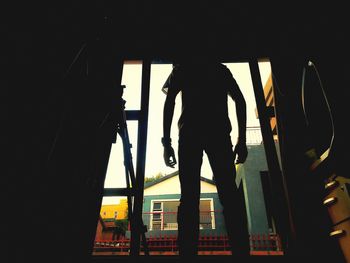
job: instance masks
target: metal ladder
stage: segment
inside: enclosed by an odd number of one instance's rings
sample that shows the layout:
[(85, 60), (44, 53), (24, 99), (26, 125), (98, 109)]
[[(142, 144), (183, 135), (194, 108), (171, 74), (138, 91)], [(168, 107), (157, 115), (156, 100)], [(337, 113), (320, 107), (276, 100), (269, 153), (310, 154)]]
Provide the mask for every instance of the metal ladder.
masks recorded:
[[(125, 100), (122, 99), (122, 94), (125, 86), (121, 85), (115, 89), (113, 106), (109, 118), (111, 122), (117, 125), (112, 143), (116, 143), (118, 133), (123, 144), (124, 162), (125, 170), (126, 188), (110, 188), (104, 189), (103, 196), (127, 196), (128, 204), (128, 217), (130, 224), (131, 239), (130, 246), (130, 255), (137, 256), (140, 254), (140, 244), (142, 243), (143, 250), (145, 255), (149, 255), (149, 251), (146, 238), (147, 227), (143, 224), (142, 215), (142, 211), (144, 184), (147, 132), (148, 110), (150, 71), (150, 61), (143, 61), (142, 83), (141, 106), (141, 110), (125, 110)], [(130, 142), (127, 127), (127, 120), (135, 120), (139, 122), (138, 133), (137, 161), (136, 166), (136, 175), (134, 169), (131, 151), (132, 145)]]
[[(138, 190), (139, 188), (136, 179), (134, 170), (132, 154), (131, 151), (132, 145), (130, 142), (126, 119), (125, 106), (126, 101), (121, 98), (117, 98), (121, 100), (117, 104), (119, 107), (117, 114), (119, 120), (117, 127), (117, 132), (122, 140), (123, 146), (124, 164), (125, 170), (126, 188), (121, 189), (120, 195), (127, 196), (128, 208), (128, 219), (131, 224), (131, 231), (136, 231), (137, 234), (141, 236), (142, 246), (143, 246), (145, 255), (149, 255), (149, 252), (145, 234), (147, 231), (147, 229), (143, 223), (142, 216), (137, 216), (134, 213), (134, 206), (135, 204), (133, 198)], [(112, 143), (116, 143), (118, 137), (115, 137), (115, 141)], [(132, 248), (138, 244), (132, 244), (131, 247)], [(125, 86), (121, 86), (121, 90), (125, 88)]]

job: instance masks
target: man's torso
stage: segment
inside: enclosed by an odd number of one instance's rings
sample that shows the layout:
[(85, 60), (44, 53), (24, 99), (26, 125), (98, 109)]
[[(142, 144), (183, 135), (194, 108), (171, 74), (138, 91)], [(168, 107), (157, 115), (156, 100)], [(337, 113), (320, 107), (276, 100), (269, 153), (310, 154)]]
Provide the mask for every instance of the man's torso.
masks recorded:
[(201, 132), (203, 133), (208, 132), (229, 133), (231, 130), (231, 124), (228, 115), (227, 97), (228, 97), (228, 86), (226, 67), (218, 63), (217, 64), (203, 65), (187, 65), (179, 66), (177, 73), (180, 75), (177, 85), (180, 85), (182, 100), (182, 112), (178, 124), (180, 131), (184, 132), (188, 130)]

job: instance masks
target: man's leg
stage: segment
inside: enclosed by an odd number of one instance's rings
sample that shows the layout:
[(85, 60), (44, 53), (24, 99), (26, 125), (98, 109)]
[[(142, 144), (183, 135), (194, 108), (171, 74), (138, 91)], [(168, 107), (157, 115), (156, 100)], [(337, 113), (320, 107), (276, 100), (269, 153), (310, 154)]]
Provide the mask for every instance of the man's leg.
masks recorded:
[(234, 163), (234, 159), (231, 140), (229, 135), (225, 138), (219, 136), (215, 139), (208, 140), (208, 144), (206, 150), (211, 167), (212, 168), (219, 196), (220, 201), (223, 207), (223, 213), (224, 215), (226, 228), (232, 249), (232, 254), (239, 256), (248, 256), (250, 248), (249, 241), (249, 236), (247, 224), (247, 218), (242, 183), (238, 190), (235, 183), (236, 171)]
[(200, 144), (200, 140), (193, 136), (180, 136), (179, 143), (179, 151), (178, 155), (179, 163), (179, 176), (181, 188), (181, 194), (180, 205), (178, 208), (178, 243), (180, 255), (187, 256), (196, 255), (198, 246), (199, 230), (199, 210), (200, 188), (200, 172), (203, 152)]

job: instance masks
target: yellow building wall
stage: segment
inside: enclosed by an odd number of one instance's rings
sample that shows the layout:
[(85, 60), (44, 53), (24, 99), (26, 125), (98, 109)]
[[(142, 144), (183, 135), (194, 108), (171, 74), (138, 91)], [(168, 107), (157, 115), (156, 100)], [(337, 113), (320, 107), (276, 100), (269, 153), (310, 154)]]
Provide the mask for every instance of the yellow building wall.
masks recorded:
[[(101, 218), (104, 219), (112, 219), (110, 218), (119, 219), (127, 219), (127, 210), (128, 208), (127, 199), (121, 199), (119, 203), (120, 204), (106, 205), (102, 205), (100, 212)], [(117, 217), (115, 217), (115, 212), (117, 212)]]

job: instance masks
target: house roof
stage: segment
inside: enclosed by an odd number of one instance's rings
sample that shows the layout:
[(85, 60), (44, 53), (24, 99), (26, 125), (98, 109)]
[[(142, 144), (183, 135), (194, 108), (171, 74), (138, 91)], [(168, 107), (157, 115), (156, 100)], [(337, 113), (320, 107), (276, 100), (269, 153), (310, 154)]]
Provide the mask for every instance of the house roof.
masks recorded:
[[(154, 181), (145, 183), (144, 188), (145, 189), (160, 183), (166, 180), (179, 175), (179, 171), (176, 171), (170, 174), (166, 175), (165, 176), (155, 180)], [(207, 178), (201, 176), (200, 179), (200, 180), (208, 183), (214, 185), (216, 185), (214, 181)]]

